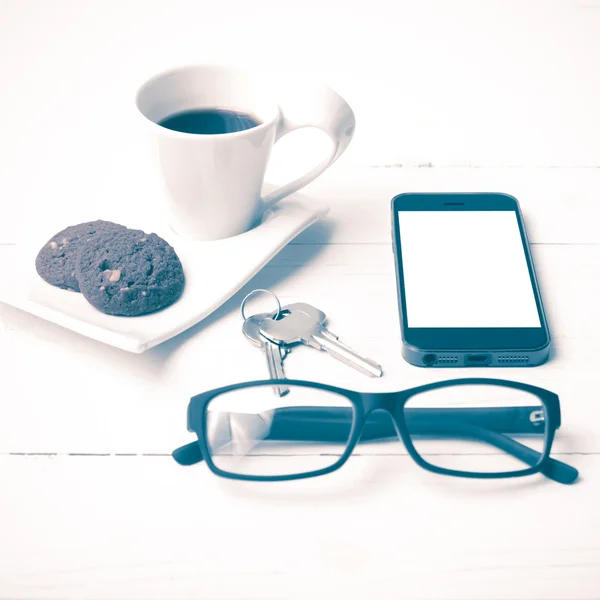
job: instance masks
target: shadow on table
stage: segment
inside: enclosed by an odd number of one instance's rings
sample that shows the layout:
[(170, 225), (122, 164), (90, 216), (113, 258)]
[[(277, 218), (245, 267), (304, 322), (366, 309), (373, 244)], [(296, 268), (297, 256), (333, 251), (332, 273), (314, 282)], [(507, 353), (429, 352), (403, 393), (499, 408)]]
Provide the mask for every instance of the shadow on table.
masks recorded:
[(287, 506), (300, 504), (321, 506), (325, 504), (349, 504), (374, 495), (409, 496), (420, 493), (457, 499), (466, 503), (484, 501), (488, 497), (518, 498), (522, 493), (545, 493), (554, 486), (563, 487), (540, 474), (529, 477), (491, 480), (466, 479), (439, 475), (422, 470), (407, 454), (400, 454), (352, 456), (347, 463), (338, 470), (328, 475), (301, 480), (278, 482), (242, 482), (220, 478), (217, 483), (223, 490), (241, 500)]
[(368, 456), (353, 457), (339, 470), (327, 475), (308, 479), (277, 482), (242, 482), (224, 479), (218, 479), (219, 486), (229, 494), (235, 495), (237, 499), (281, 505), (306, 504), (317, 503), (320, 507), (325, 503), (344, 504), (380, 493), (392, 488), (408, 469), (412, 468), (411, 459), (406, 456), (396, 456), (397, 460), (394, 469), (388, 460), (381, 460), (381, 456), (372, 455)]

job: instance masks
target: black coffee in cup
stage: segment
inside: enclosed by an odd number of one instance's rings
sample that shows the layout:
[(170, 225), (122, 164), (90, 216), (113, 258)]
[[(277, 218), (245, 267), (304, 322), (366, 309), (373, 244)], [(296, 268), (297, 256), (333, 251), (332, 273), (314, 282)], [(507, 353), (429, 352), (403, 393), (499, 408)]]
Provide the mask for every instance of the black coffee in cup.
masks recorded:
[(170, 115), (158, 122), (161, 126), (171, 130), (185, 133), (209, 135), (214, 134), (224, 134), (242, 131), (253, 128), (262, 123), (258, 118), (250, 114), (232, 110), (212, 109), (196, 109), (180, 112)]

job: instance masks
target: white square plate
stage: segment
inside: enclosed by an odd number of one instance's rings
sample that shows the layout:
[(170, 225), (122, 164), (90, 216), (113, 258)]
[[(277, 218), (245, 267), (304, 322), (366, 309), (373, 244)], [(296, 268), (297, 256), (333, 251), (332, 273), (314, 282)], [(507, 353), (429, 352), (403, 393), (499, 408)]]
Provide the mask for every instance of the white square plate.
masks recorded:
[[(42, 280), (35, 271), (35, 255), (47, 238), (41, 239), (34, 249), (26, 245), (17, 246), (14, 251), (0, 253), (0, 262), (4, 275), (0, 284), (0, 301), (96, 340), (132, 352), (140, 353), (175, 336), (201, 321), (233, 295), (271, 259), (296, 236), (326, 214), (329, 209), (325, 206), (309, 205), (292, 198), (284, 201), (275, 206), (261, 223), (248, 232), (229, 239), (205, 242), (191, 241), (177, 235), (168, 226), (142, 227), (145, 231), (158, 233), (173, 246), (182, 262), (186, 278), (186, 285), (182, 296), (176, 303), (159, 312), (139, 317), (128, 318), (105, 315), (91, 306), (81, 294), (54, 287)], [(122, 222), (133, 228), (142, 228), (133, 223)]]

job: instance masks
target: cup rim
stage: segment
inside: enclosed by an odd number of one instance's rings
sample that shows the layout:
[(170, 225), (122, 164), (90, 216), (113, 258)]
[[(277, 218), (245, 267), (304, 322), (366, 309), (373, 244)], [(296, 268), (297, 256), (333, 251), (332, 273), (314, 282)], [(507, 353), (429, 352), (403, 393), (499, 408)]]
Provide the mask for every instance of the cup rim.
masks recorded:
[(139, 117), (153, 130), (169, 136), (184, 139), (218, 139), (240, 137), (263, 130), (271, 126), (280, 119), (281, 115), (280, 107), (275, 100), (273, 103), (274, 109), (274, 115), (268, 120), (262, 122), (258, 125), (249, 129), (233, 132), (213, 134), (206, 134), (183, 132), (172, 130), (162, 126), (146, 116), (139, 107), (139, 102), (140, 96), (146, 86), (153, 82), (170, 75), (184, 71), (201, 68), (216, 69), (224, 71), (228, 71), (233, 74), (240, 74), (258, 77), (254, 71), (246, 68), (215, 63), (191, 63), (164, 69), (145, 79), (138, 87), (134, 97), (136, 111)]

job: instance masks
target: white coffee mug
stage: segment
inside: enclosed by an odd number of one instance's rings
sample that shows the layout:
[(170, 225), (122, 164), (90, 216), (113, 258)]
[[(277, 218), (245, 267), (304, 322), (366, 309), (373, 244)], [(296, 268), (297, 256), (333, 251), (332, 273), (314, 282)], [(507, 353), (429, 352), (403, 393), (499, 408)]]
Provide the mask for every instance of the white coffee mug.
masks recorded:
[[(261, 75), (226, 67), (200, 65), (173, 69), (156, 75), (141, 86), (136, 97), (137, 107), (157, 142), (158, 155), (167, 191), (171, 227), (179, 234), (193, 239), (210, 240), (233, 236), (249, 230), (269, 207), (313, 181), (344, 152), (354, 134), (355, 118), (350, 106), (333, 89), (321, 84), (284, 83), (273, 97), (270, 90), (278, 86)], [(330, 155), (308, 173), (261, 197), (264, 177), (272, 147), (283, 135), (303, 127), (321, 128), (333, 141)], [(231, 133), (215, 134), (182, 133), (158, 125), (165, 117), (195, 109), (224, 109), (247, 113), (256, 117), (260, 124), (252, 128)]]

